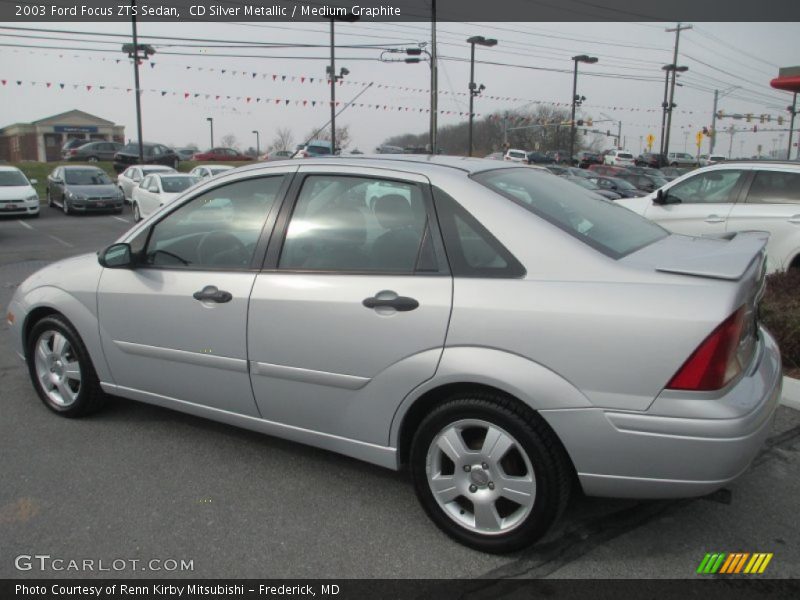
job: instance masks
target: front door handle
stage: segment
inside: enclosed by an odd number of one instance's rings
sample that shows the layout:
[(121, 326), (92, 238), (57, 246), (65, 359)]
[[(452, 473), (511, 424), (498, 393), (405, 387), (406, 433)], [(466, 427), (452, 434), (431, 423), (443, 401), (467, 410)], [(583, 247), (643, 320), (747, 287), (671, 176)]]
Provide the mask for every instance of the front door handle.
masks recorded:
[(720, 223), (725, 221), (725, 219), (724, 218), (714, 214), (710, 215), (708, 215), (705, 220), (706, 223)]
[(193, 298), (199, 301), (222, 303), (226, 303), (232, 300), (232, 294), (229, 292), (224, 290), (220, 290), (215, 286), (210, 285), (203, 288), (203, 289), (194, 293)]
[(411, 297), (398, 296), (392, 292), (381, 292), (375, 296), (367, 298), (362, 301), (363, 306), (371, 309), (380, 308), (392, 308), (399, 312), (405, 312), (413, 310), (419, 307), (419, 302)]

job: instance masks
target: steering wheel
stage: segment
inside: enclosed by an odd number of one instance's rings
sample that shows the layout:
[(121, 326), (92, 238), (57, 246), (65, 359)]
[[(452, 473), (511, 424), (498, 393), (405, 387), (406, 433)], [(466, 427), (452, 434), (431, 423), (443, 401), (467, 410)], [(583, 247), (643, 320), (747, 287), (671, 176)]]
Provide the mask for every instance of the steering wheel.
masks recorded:
[(205, 234), (197, 245), (198, 263), (208, 265), (223, 265), (240, 266), (247, 263), (249, 256), (245, 245), (234, 235), (225, 231), (212, 231)]

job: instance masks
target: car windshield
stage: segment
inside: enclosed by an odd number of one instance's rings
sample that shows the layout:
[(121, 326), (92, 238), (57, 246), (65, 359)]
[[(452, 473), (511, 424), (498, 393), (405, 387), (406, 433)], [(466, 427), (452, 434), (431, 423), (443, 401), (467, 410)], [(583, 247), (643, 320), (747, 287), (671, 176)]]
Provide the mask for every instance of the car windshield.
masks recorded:
[(109, 177), (102, 171), (98, 169), (69, 169), (65, 171), (65, 183), (69, 185), (107, 185), (112, 183)]
[(574, 176), (565, 177), (565, 179), (582, 187), (586, 189), (592, 190), (596, 190), (601, 189), (597, 185), (588, 179), (586, 178), (580, 177)]
[(145, 175), (153, 173), (174, 172), (174, 169), (167, 167), (141, 167), (142, 171)]
[(164, 193), (178, 193), (187, 189), (198, 182), (198, 178), (190, 176), (163, 176), (160, 178)]
[(569, 234), (609, 256), (619, 258), (669, 235), (664, 229), (625, 208), (603, 200), (588, 191), (584, 191), (562, 179), (529, 169), (497, 169), (472, 175), (475, 180), (557, 226)]
[(618, 158), (628, 159), (632, 159), (634, 157), (631, 155), (633, 154), (620, 152), (617, 155)]
[[(139, 154), (139, 147), (138, 143), (129, 143), (119, 150), (121, 153), (137, 155)], [(146, 155), (148, 146), (143, 145), (143, 151)]]
[(28, 186), (29, 183), (25, 176), (19, 171), (13, 170), (14, 171), (0, 171), (0, 187), (7, 187)]
[(307, 151), (312, 154), (319, 154), (317, 155), (326, 154), (331, 154), (330, 148), (325, 146), (316, 146), (310, 145), (307, 147)]
[(626, 180), (619, 178), (608, 178), (612, 181), (621, 189), (628, 190), (636, 190), (637, 188), (632, 184)]

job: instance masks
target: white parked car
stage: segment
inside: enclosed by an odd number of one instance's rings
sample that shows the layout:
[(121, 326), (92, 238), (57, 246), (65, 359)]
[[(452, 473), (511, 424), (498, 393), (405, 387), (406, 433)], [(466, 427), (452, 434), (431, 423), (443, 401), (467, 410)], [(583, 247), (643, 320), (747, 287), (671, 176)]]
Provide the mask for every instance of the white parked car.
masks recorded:
[(659, 190), (644, 197), (620, 200), (616, 202), (656, 222), (672, 232), (698, 236), (717, 236), (739, 231), (752, 230), (766, 231), (771, 234), (767, 247), (767, 267), (770, 272), (800, 267), (800, 164), (789, 162), (760, 162), (727, 162), (694, 170), (670, 182)]
[(527, 154), (524, 150), (514, 149), (508, 149), (503, 158), (507, 161), (516, 162), (522, 163), (527, 162)]
[(179, 173), (154, 173), (145, 177), (140, 184), (133, 190), (132, 199), (134, 221), (138, 222), (142, 219), (147, 217), (161, 207), (175, 199), (187, 189), (200, 182), (199, 178), (189, 174)]
[(626, 166), (635, 166), (635, 160), (633, 154), (626, 150), (613, 150), (604, 156), (604, 163), (608, 165), (619, 166), (625, 167)]
[(715, 154), (709, 155), (701, 155), (699, 158), (699, 166), (708, 166), (719, 163), (724, 162), (728, 159), (723, 155)]
[(159, 173), (178, 172), (171, 167), (156, 165), (135, 165), (129, 167), (117, 176), (117, 185), (123, 193), (125, 203), (131, 203), (133, 190), (137, 187), (146, 176), (152, 173)]
[(0, 165), (0, 215), (24, 215), (38, 217), (39, 213), (39, 197), (33, 186), (38, 181), (34, 179), (29, 181), (22, 171), (15, 167)]
[(228, 165), (224, 165), (208, 164), (195, 167), (189, 174), (203, 180), (231, 170), (235, 167)]

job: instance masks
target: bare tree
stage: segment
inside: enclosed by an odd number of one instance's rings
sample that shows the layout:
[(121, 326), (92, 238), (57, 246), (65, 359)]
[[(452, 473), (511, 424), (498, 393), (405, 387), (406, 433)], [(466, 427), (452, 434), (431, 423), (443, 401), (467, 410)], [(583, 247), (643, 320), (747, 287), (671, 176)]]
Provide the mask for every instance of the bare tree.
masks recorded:
[[(352, 140), (349, 128), (349, 124), (336, 128), (336, 135), (337, 147), (342, 150), (346, 149), (351, 144)], [(304, 141), (314, 137), (314, 139), (330, 141), (331, 137), (329, 128), (326, 128), (320, 132), (312, 131), (304, 138)]]
[(238, 145), (238, 141), (235, 135), (229, 133), (222, 137), (221, 144), (223, 147), (232, 148), (236, 149)]
[(280, 151), (289, 151), (294, 150), (294, 137), (291, 129), (287, 127), (276, 129), (275, 135), (268, 149), (273, 152)]

